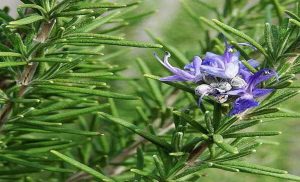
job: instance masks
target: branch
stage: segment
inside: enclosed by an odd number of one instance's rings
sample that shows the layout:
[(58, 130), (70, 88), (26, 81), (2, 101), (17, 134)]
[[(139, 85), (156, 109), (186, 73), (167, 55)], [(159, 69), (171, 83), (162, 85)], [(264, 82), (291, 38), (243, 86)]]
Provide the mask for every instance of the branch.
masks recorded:
[[(35, 73), (38, 66), (37, 62), (33, 63), (30, 63), (26, 65), (19, 80), (18, 79), (17, 83), (22, 84), (18, 93), (18, 97), (23, 97)], [(51, 20), (53, 21), (43, 23), (35, 40), (41, 43), (44, 43), (48, 37), (50, 33), (55, 22), (55, 20)], [(13, 104), (12, 102), (8, 102), (8, 103), (4, 105), (0, 113), (0, 131), (8, 119), (10, 114), (13, 110)], [(43, 51), (38, 49), (32, 57), (37, 57), (43, 55)]]

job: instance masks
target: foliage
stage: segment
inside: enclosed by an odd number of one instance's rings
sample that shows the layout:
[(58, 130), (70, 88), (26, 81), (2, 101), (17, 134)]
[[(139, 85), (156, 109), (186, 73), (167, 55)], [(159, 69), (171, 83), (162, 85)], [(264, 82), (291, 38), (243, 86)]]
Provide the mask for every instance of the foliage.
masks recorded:
[[(288, 173), (287, 171), (245, 161), (245, 157), (254, 154), (258, 148), (264, 148), (268, 141), (260, 138), (278, 135), (282, 132), (258, 127), (263, 124), (276, 125), (272, 120), (285, 120), (300, 117), (297, 112), (277, 107), (283, 102), (295, 96), (300, 92), (295, 75), (299, 73), (300, 7), (296, 0), (281, 1), (275, 0), (254, 2), (226, 0), (223, 10), (209, 3), (198, 0), (181, 0), (181, 7), (188, 16), (185, 20), (199, 29), (199, 35), (193, 35), (193, 39), (198, 39), (202, 54), (208, 51), (221, 53), (223, 49), (222, 34), (240, 51), (244, 65), (255, 73), (256, 69), (249, 66), (246, 61), (252, 58), (259, 60), (262, 68), (272, 68), (277, 70), (279, 79), (265, 82), (263, 87), (277, 90), (260, 101), (260, 106), (237, 116), (228, 117), (230, 103), (218, 104), (213, 99), (205, 98), (199, 110), (193, 88), (190, 84), (175, 82), (160, 82), (153, 57), (139, 58), (130, 55), (128, 59), (123, 58), (129, 47), (148, 48), (162, 48), (172, 54), (172, 60), (180, 67), (189, 62), (191, 51), (184, 41), (178, 46), (156, 36), (150, 29), (146, 31), (155, 43), (126, 40), (123, 35), (126, 31), (125, 26), (139, 26), (141, 20), (155, 12), (148, 8), (143, 13), (143, 4), (133, 1), (121, 3), (115, 3), (99, 0), (61, 0), (22, 0), (23, 4), (18, 7), (19, 18), (15, 19), (9, 16), (6, 9), (0, 10), (0, 60), (1, 85), (0, 100), (1, 107), (0, 118), (1, 129), (0, 156), (1, 160), (0, 181), (37, 181), (45, 179), (54, 181), (206, 181), (201, 175), (206, 169), (215, 168), (235, 173), (248, 173), (275, 177), (287, 180), (300, 181), (300, 177)], [(115, 63), (133, 66), (135, 58), (138, 67), (144, 77), (136, 79), (123, 76), (121, 71), (128, 69)], [(212, 13), (215, 20), (198, 14), (197, 6), (203, 6)], [(237, 42), (247, 42), (254, 46), (256, 50), (239, 46)], [(188, 36), (181, 32), (179, 36)]]

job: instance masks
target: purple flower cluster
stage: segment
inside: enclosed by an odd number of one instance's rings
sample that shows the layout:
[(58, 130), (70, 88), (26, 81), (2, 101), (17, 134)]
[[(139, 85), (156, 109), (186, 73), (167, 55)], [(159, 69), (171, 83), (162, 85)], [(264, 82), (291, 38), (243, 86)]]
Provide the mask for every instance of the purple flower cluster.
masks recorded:
[[(212, 96), (217, 102), (222, 103), (226, 102), (230, 100), (234, 100), (233, 106), (229, 114), (230, 115), (235, 115), (243, 112), (250, 108), (255, 107), (259, 105), (257, 98), (265, 95), (273, 91), (273, 89), (260, 88), (260, 83), (278, 75), (274, 70), (265, 68), (253, 73), (245, 67), (239, 59), (239, 52), (234, 50), (232, 46), (225, 41), (226, 48), (222, 56), (209, 52), (207, 52), (203, 60), (199, 56), (195, 56), (192, 61), (192, 62), (184, 66), (184, 69), (177, 68), (171, 65), (168, 60), (171, 55), (167, 52), (162, 60), (155, 54), (156, 59), (174, 75), (159, 79), (162, 81), (166, 81), (173, 82), (177, 81), (192, 82), (198, 85), (195, 89), (195, 93), (199, 98), (199, 104), (200, 104), (204, 96)], [(256, 68), (260, 65), (256, 60), (248, 60), (248, 62), (252, 67)]]

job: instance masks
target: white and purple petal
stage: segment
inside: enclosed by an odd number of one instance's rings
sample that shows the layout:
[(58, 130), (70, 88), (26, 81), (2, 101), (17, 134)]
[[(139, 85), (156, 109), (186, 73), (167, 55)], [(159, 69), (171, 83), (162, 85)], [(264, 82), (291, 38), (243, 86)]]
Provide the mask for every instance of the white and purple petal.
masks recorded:
[(272, 92), (273, 91), (275, 90), (271, 89), (266, 89), (260, 88), (256, 88), (252, 90), (253, 97), (255, 98), (264, 96)]
[(248, 109), (255, 107), (256, 107), (260, 104), (254, 99), (253, 98), (253, 97), (246, 95), (237, 99), (236, 100), (234, 103), (232, 110), (231, 110), (229, 115), (234, 115), (239, 114), (247, 110)]

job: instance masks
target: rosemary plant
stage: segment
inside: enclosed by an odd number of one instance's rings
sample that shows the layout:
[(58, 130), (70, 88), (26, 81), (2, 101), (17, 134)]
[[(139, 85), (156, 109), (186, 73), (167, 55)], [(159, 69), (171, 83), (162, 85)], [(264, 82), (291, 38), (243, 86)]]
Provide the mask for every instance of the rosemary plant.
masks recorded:
[[(280, 1), (276, 0), (254, 2), (250, 1), (226, 0), (223, 9), (213, 4), (198, 0), (182, 0), (180, 9), (185, 21), (190, 25), (198, 28), (199, 35), (193, 34), (193, 42), (201, 49), (201, 53), (194, 51), (189, 41), (174, 45), (164, 40), (174, 36), (168, 32), (164, 39), (157, 37), (150, 29), (146, 31), (155, 43), (127, 40), (123, 35), (128, 31), (127, 26), (138, 27), (141, 20), (155, 12), (136, 1), (124, 1), (116, 3), (100, 0), (22, 0), (23, 4), (17, 8), (18, 18), (9, 17), (7, 7), (0, 11), (0, 74), (0, 124), (1, 128), (0, 141), (0, 181), (147, 181), (211, 181), (211, 173), (216, 174), (212, 168), (234, 173), (238, 180), (241, 173), (278, 178), (284, 180), (300, 181), (300, 177), (290, 174), (286, 170), (264, 165), (249, 158), (260, 148), (266, 148), (266, 144), (273, 143), (266, 139), (282, 133), (281, 131), (273, 131), (266, 127), (277, 128), (278, 123), (270, 121), (281, 120), (287, 123), (289, 118), (300, 118), (298, 111), (285, 108), (283, 102), (297, 95), (300, 87), (297, 83), (296, 76), (300, 71), (300, 4), (295, 0)], [(134, 65), (133, 58), (144, 77), (133, 79), (120, 73), (128, 68), (119, 65)], [(144, 52), (157, 54), (135, 59), (133, 55), (125, 56), (128, 47), (144, 48)], [(175, 22), (170, 29), (178, 28), (176, 37), (189, 37)], [(201, 6), (215, 19), (206, 17), (196, 9)], [(172, 73), (165, 77), (161, 76), (163, 67)], [(151, 50), (145, 48), (161, 48), (166, 52), (162, 60), (160, 49)], [(233, 181), (229, 176), (227, 181)]]

